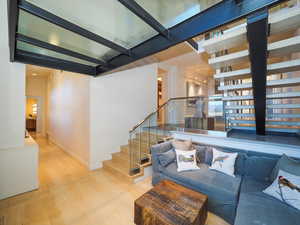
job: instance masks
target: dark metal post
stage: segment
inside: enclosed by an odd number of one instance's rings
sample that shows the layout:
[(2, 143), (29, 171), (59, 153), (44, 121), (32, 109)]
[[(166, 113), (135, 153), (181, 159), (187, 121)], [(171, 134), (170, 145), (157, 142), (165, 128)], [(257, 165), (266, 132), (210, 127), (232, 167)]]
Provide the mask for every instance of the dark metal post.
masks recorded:
[(16, 33), (17, 29), (19, 12), (18, 9), (18, 0), (7, 0), (7, 4), (8, 22), (9, 40), (10, 56), (10, 60), (12, 63), (15, 59), (16, 43)]
[(251, 65), (251, 69), (253, 89), (254, 104), (256, 125), (256, 134), (261, 135), (265, 135), (266, 125), (266, 87), (267, 65), (267, 57), (268, 53), (267, 49), (268, 25), (268, 11), (269, 10), (265, 9), (254, 14), (248, 17), (247, 24), (247, 34), (249, 45), (249, 56)]

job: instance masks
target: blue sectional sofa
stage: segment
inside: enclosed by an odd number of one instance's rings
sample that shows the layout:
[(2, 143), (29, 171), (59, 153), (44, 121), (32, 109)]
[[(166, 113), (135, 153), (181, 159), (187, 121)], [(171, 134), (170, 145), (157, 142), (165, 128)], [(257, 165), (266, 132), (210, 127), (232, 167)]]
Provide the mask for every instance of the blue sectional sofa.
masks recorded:
[[(271, 184), (270, 175), (280, 156), (255, 152), (250, 152), (233, 149), (216, 147), (224, 152), (238, 152), (239, 154), (235, 164), (236, 177), (232, 177), (217, 171), (210, 170), (203, 160), (200, 165), (201, 169), (192, 171), (177, 172), (177, 165), (175, 160), (171, 162), (166, 166), (162, 166), (158, 157), (163, 153), (173, 149), (171, 142), (166, 142), (151, 147), (153, 174), (152, 181), (153, 185), (157, 184), (160, 180), (167, 179), (207, 195), (208, 197), (208, 210), (221, 217), (229, 223), (233, 225), (300, 225), (300, 211), (283, 203), (276, 199), (262, 192), (266, 188)], [(202, 146), (200, 145), (195, 148), (207, 149), (214, 146)], [(203, 159), (206, 157), (200, 157)]]

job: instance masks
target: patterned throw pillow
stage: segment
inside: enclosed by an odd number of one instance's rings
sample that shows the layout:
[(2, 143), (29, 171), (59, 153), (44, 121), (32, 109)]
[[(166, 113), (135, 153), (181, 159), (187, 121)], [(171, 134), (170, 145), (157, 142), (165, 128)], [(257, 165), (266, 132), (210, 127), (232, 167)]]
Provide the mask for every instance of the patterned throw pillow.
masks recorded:
[(187, 141), (186, 139), (185, 141), (177, 140), (176, 139), (172, 141), (172, 146), (176, 149), (184, 151), (187, 151), (192, 150), (192, 141), (190, 140)]
[(300, 176), (297, 176), (281, 170), (280, 169), (277, 177), (273, 183), (265, 190), (263, 192), (276, 198), (283, 202), (300, 210)]
[(228, 153), (216, 150), (217, 149), (213, 148), (213, 158), (211, 166), (208, 168), (215, 170), (216, 170), (234, 177), (235, 167), (235, 162), (238, 155), (238, 153)]
[(187, 151), (183, 151), (181, 150), (175, 149), (177, 162), (177, 170), (178, 172), (192, 170), (196, 170), (200, 168), (197, 166), (196, 157), (196, 150)]
[(283, 154), (281, 158), (278, 161), (272, 172), (270, 177), (271, 181), (273, 181), (277, 178), (279, 170), (283, 170), (284, 171), (293, 174), (297, 176), (300, 176), (300, 162), (299, 160), (295, 160), (291, 158), (284, 154)]

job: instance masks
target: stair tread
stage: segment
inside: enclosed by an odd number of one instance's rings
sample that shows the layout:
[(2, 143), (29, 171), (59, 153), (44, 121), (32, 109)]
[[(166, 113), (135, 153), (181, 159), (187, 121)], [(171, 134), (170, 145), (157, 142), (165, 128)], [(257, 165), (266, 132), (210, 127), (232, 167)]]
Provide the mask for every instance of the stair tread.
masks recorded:
[[(225, 30), (223, 34), (212, 38), (203, 42), (202, 46), (208, 53), (212, 53), (217, 52), (224, 49), (224, 46), (227, 46), (227, 48), (231, 48), (235, 46), (238, 46), (246, 42), (246, 35), (247, 31), (246, 27), (246, 23), (244, 23), (232, 28)], [(273, 13), (269, 14), (270, 31), (271, 35), (286, 31), (287, 31), (299, 28), (300, 12), (300, 8), (297, 6), (290, 8), (285, 8)]]
[(106, 168), (104, 167), (109, 167), (117, 172), (122, 174), (127, 177), (130, 177), (129, 173), (129, 169), (130, 169), (129, 165), (127, 166), (121, 165), (123, 164), (115, 163), (114, 161), (110, 160), (107, 160), (103, 162), (103, 167)]
[[(268, 75), (272, 74), (281, 73), (291, 72), (300, 70), (300, 59), (296, 59), (294, 60), (290, 60), (282, 62), (269, 64), (267, 66), (267, 71)], [(239, 79), (249, 77), (251, 77), (251, 72), (250, 68), (246, 68), (246, 69), (237, 70), (233, 70), (233, 71), (215, 74), (214, 77), (216, 79)]]

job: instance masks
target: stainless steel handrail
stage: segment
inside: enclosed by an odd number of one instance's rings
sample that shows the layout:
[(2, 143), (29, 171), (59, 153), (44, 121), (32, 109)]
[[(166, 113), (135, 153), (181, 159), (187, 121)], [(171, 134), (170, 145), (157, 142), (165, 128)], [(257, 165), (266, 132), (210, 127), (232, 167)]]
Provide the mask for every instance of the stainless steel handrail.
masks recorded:
[(159, 107), (158, 108), (157, 110), (151, 113), (141, 122), (132, 128), (129, 132), (131, 133), (133, 132), (140, 126), (148, 119), (153, 115), (157, 113), (158, 112), (169, 103), (172, 101), (181, 100), (195, 99), (200, 98), (207, 98), (203, 96), (192, 96), (190, 97), (181, 97), (171, 98), (169, 99)]

